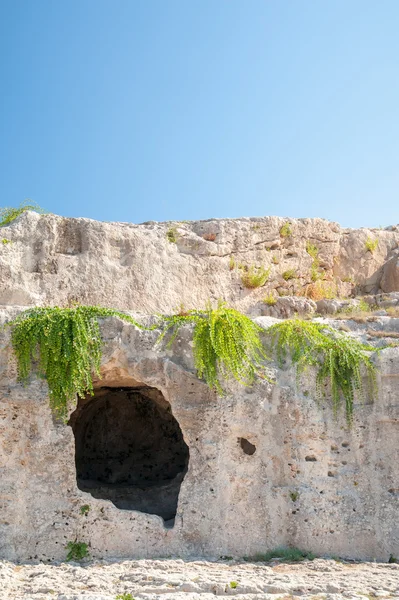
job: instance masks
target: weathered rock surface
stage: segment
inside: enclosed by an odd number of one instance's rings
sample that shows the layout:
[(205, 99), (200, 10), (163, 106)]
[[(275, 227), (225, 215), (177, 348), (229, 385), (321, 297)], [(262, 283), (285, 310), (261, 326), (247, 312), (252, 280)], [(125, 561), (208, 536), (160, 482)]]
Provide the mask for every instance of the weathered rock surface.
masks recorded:
[[(71, 426), (53, 421), (48, 404), (46, 383), (34, 378), (26, 389), (15, 382), (15, 367), (7, 347), (8, 331), (3, 332), (0, 368), (0, 496), (1, 500), (0, 557), (15, 560), (61, 560), (65, 558), (65, 543), (75, 540), (89, 543), (92, 557), (139, 558), (165, 556), (248, 556), (271, 548), (290, 545), (325, 554), (354, 558), (388, 560), (390, 555), (399, 556), (398, 486), (399, 476), (399, 417), (397, 395), (399, 371), (399, 348), (389, 348), (374, 357), (380, 368), (378, 397), (356, 405), (353, 429), (347, 427), (343, 411), (335, 419), (328, 401), (321, 406), (315, 401), (314, 376), (308, 372), (297, 387), (295, 372), (288, 365), (282, 370), (275, 369), (276, 385), (261, 380), (248, 389), (232, 384), (226, 397), (219, 398), (193, 373), (190, 329), (183, 330), (168, 351), (154, 348), (157, 332), (143, 331), (113, 318), (103, 321), (102, 332), (105, 343), (101, 381), (96, 382), (100, 394), (107, 394), (107, 388), (130, 389), (149, 395), (152, 389), (158, 390), (177, 421), (189, 450), (188, 471), (183, 473), (174, 524), (164, 522), (160, 516), (134, 510), (120, 510), (108, 500), (96, 498), (78, 488), (75, 466), (75, 440)], [(123, 456), (113, 456), (111, 447), (109, 456), (93, 455), (92, 461), (107, 461), (109, 476), (115, 475), (114, 466)], [(267, 328), (275, 319), (260, 316), (256, 321)], [(2, 310), (2, 319), (9, 319), (17, 309)], [(86, 516), (79, 511), (84, 504), (90, 507)], [(366, 335), (367, 330), (360, 324), (358, 335)], [(379, 317), (375, 324), (383, 327), (385, 317)], [(115, 427), (118, 421), (109, 420), (108, 429)]]
[(296, 316), (312, 315), (316, 311), (317, 305), (313, 300), (304, 297), (286, 296), (276, 298), (276, 301), (274, 305), (269, 305), (264, 302), (259, 304), (260, 309), (259, 311), (261, 316), (270, 316), (278, 318), (290, 318)]
[[(311, 268), (313, 260), (306, 250), (308, 242), (319, 250), (319, 274), (329, 286), (334, 285), (342, 295), (349, 296), (355, 289), (371, 293), (380, 291), (382, 277), (384, 291), (399, 291), (393, 266), (384, 266), (396, 264), (399, 230), (395, 227), (387, 229), (343, 229), (338, 224), (319, 219), (285, 219), (277, 217), (226, 219), (181, 223), (146, 223), (139, 225), (124, 223), (103, 223), (85, 219), (72, 219), (26, 212), (8, 226), (2, 228), (2, 238), (12, 242), (0, 245), (0, 305), (66, 305), (74, 301), (136, 311), (142, 313), (171, 312), (182, 304), (189, 308), (202, 308), (208, 300), (223, 299), (245, 312), (273, 289), (284, 295), (302, 295), (312, 283)], [(270, 268), (269, 282), (257, 289), (245, 289), (241, 279), (243, 268), (253, 266)], [(378, 246), (372, 253), (366, 249), (367, 239), (378, 240)], [(288, 222), (292, 233), (284, 238), (280, 233), (281, 228)], [(283, 274), (292, 271), (292, 278), (285, 280)]]
[(396, 253), (385, 265), (383, 271), (381, 283), (381, 287), (382, 291), (387, 292), (397, 292), (399, 288), (399, 257)]
[(399, 566), (373, 563), (353, 564), (320, 559), (299, 564), (259, 563), (253, 564), (233, 561), (209, 562), (202, 560), (187, 561), (167, 559), (158, 560), (123, 561), (118, 563), (99, 561), (83, 567), (75, 564), (49, 565), (17, 565), (7, 562), (0, 563), (0, 575), (3, 597), (8, 600), (114, 600), (117, 594), (130, 593), (134, 598), (142, 600), (174, 600), (180, 598), (186, 600), (209, 600), (219, 596), (234, 597), (238, 600), (276, 600), (280, 598), (300, 598), (304, 600), (338, 600), (342, 599), (365, 600), (372, 598), (399, 599)]
[[(335, 419), (327, 397), (321, 404), (315, 394), (314, 373), (306, 372), (299, 382), (289, 362), (281, 369), (271, 364), (276, 384), (261, 379), (252, 387), (229, 386), (227, 396), (219, 399), (194, 373), (190, 329), (183, 329), (170, 349), (156, 347), (157, 331), (141, 331), (114, 318), (100, 324), (105, 344), (101, 380), (96, 381), (96, 396), (80, 401), (68, 424), (57, 422), (49, 411), (47, 383), (34, 377), (25, 388), (18, 384), (7, 329), (0, 332), (0, 557), (8, 560), (63, 561), (68, 541), (86, 542), (93, 559), (153, 558), (163, 556), (240, 558), (280, 546), (296, 546), (319, 554), (367, 560), (399, 557), (399, 347), (386, 348), (372, 356), (379, 369), (377, 398), (356, 399), (354, 427), (348, 429), (343, 410)], [(399, 336), (399, 320), (385, 315), (398, 304), (399, 294), (393, 269), (399, 240), (397, 227), (381, 230), (347, 230), (321, 219), (286, 220), (275, 217), (178, 223), (120, 224), (25, 213), (3, 231), (0, 259), (0, 321), (12, 319), (23, 306), (42, 305), (98, 304), (141, 313), (148, 320), (151, 313), (175, 311), (182, 303), (187, 308), (200, 308), (219, 297), (254, 317), (264, 329), (281, 317), (345, 310), (346, 303), (357, 305), (357, 300), (318, 304), (302, 296), (312, 285), (312, 257), (308, 254), (309, 242), (319, 250), (318, 277), (345, 295), (362, 289), (370, 306), (378, 305), (382, 314), (326, 322), (379, 349)], [(213, 595), (301, 595), (323, 593), (334, 600), (341, 592), (343, 578), (318, 592), (306, 574), (284, 587), (277, 582), (250, 579), (259, 567), (237, 565), (240, 588), (226, 588), (225, 575), (184, 582), (180, 572), (170, 594)], [(85, 571), (72, 567), (59, 567), (76, 577), (76, 587), (47, 588), (39, 573), (26, 575), (41, 587), (10, 588), (10, 594), (29, 593), (45, 599), (55, 588), (63, 600), (79, 597)], [(256, 289), (245, 289), (241, 274), (252, 267), (271, 268), (268, 282)], [(150, 587), (137, 587), (143, 598), (169, 597), (170, 580), (156, 576)], [(20, 568), (5, 564), (0, 572), (3, 582)], [(397, 590), (389, 578), (389, 585), (371, 588), (376, 595)], [(271, 292), (282, 295), (270, 310), (263, 298)], [(106, 587), (93, 591), (92, 598), (110, 597)], [(379, 240), (373, 253), (365, 248), (369, 239)], [(341, 593), (350, 598), (359, 589), (350, 586)], [(281, 236), (281, 227), (289, 222), (291, 234)], [(223, 571), (236, 568), (235, 564), (214, 567)], [(42, 567), (46, 576), (52, 577), (50, 567)]]

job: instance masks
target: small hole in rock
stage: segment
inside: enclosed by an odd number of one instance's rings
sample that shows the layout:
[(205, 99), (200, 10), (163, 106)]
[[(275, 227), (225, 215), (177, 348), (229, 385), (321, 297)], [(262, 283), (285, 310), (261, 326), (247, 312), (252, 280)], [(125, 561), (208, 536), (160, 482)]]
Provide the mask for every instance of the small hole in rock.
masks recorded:
[(252, 455), (254, 454), (256, 450), (256, 446), (248, 441), (247, 439), (243, 438), (239, 438), (239, 442), (242, 449), (244, 453), (248, 455)]

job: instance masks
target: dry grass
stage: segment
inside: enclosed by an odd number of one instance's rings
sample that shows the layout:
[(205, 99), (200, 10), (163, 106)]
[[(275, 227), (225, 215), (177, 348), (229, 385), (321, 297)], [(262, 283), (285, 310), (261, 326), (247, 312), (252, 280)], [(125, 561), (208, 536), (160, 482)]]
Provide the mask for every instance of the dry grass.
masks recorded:
[(343, 312), (334, 314), (336, 315), (331, 315), (331, 318), (338, 320), (351, 320), (357, 323), (364, 323), (377, 321), (379, 317), (373, 314), (372, 311), (368, 312), (358, 311), (360, 312), (355, 312), (347, 313)]
[(271, 269), (269, 268), (266, 269), (262, 267), (251, 266), (241, 274), (241, 280), (244, 286), (248, 289), (254, 289), (262, 286), (268, 281)]
[(388, 316), (393, 317), (399, 317), (399, 307), (389, 307), (386, 309)]
[(367, 334), (371, 337), (380, 338), (392, 338), (399, 339), (399, 332), (391, 331), (380, 331), (370, 330), (371, 329), (367, 330)]
[(301, 295), (316, 301), (324, 299), (333, 299), (337, 297), (337, 287), (334, 281), (317, 280), (306, 286), (302, 290)]

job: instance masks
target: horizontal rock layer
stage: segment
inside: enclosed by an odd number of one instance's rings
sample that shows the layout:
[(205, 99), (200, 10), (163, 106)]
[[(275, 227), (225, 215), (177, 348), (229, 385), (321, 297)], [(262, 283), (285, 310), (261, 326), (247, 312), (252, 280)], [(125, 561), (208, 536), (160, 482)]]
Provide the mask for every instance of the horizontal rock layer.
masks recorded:
[[(398, 256), (399, 230), (395, 227), (384, 229), (343, 229), (338, 224), (319, 219), (285, 219), (277, 217), (230, 219), (173, 223), (146, 223), (139, 225), (124, 223), (107, 223), (26, 212), (8, 226), (2, 228), (3, 243), (0, 252), (0, 305), (67, 305), (76, 301), (87, 304), (95, 304), (146, 313), (171, 312), (183, 305), (187, 308), (202, 308), (208, 300), (223, 299), (240, 310), (248, 311), (270, 292), (282, 295), (295, 295), (307, 293), (312, 285), (312, 264), (314, 260), (307, 251), (311, 243), (319, 252), (317, 272), (324, 286), (347, 297), (355, 291), (371, 293), (399, 291)], [(246, 289), (242, 279), (245, 270), (258, 267), (270, 269), (269, 280), (258, 289)], [(369, 240), (378, 244), (371, 250), (367, 249)]]

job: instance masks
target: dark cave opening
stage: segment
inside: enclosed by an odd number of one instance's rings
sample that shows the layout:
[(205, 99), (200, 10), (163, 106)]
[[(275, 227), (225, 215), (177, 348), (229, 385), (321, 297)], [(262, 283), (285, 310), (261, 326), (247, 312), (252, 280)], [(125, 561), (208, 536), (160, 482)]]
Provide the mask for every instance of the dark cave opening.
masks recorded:
[(164, 519), (166, 526), (173, 526), (176, 513), (180, 487), (188, 467), (189, 449), (183, 438), (179, 424), (171, 412), (171, 407), (158, 389), (147, 387), (134, 388), (99, 388), (94, 396), (80, 401), (70, 420), (75, 438), (75, 457), (78, 488), (91, 494), (94, 498), (110, 500), (117, 508), (159, 515)]

